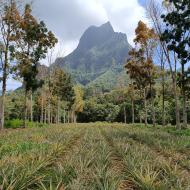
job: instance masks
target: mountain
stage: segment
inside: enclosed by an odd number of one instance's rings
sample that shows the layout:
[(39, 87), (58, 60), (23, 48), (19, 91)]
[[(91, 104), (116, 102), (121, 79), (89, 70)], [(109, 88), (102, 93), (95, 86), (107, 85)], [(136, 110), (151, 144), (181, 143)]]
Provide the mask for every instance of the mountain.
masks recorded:
[(103, 79), (111, 78), (113, 85), (113, 79), (115, 83), (118, 77), (123, 70), (124, 63), (128, 55), (128, 53), (131, 47), (128, 42), (126, 34), (122, 33), (115, 32), (110, 22), (108, 22), (98, 27), (94, 26), (89, 27), (84, 33), (81, 38), (77, 47), (72, 53), (67, 56), (63, 58), (59, 58), (55, 61), (55, 65), (63, 68), (67, 71), (72, 74), (73, 78), (78, 82), (84, 85), (92, 85), (99, 81), (104, 82)]

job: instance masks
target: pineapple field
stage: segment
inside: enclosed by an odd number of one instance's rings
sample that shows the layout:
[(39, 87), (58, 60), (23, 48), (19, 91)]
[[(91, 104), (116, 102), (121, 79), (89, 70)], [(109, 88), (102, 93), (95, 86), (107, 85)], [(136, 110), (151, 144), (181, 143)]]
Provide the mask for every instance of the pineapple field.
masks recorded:
[(102, 123), (90, 123), (88, 124), (75, 124), (55, 125), (43, 128), (38, 128), (11, 130), (5, 130), (0, 135), (0, 189), (3, 190), (134, 190), (171, 190), (190, 190), (190, 138), (189, 134), (159, 128), (145, 127), (141, 125), (130, 125)]

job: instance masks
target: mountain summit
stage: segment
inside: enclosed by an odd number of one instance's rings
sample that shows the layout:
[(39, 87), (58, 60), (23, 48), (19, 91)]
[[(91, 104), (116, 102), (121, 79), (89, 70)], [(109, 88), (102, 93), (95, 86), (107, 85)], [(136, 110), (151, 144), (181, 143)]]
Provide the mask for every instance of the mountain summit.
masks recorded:
[(108, 22), (98, 27), (96, 26), (92, 26), (87, 29), (82, 36), (76, 49), (72, 53), (67, 56), (63, 58), (59, 58), (55, 61), (55, 65), (60, 66), (58, 67), (63, 67), (66, 71), (71, 73), (76, 81), (84, 85), (86, 85), (92, 82), (98, 78), (103, 75), (111, 69), (113, 70), (113, 67), (118, 69), (123, 70), (123, 66), (124, 62), (128, 55), (129, 50), (131, 46), (129, 45), (126, 34), (122, 33), (115, 32), (110, 22)]

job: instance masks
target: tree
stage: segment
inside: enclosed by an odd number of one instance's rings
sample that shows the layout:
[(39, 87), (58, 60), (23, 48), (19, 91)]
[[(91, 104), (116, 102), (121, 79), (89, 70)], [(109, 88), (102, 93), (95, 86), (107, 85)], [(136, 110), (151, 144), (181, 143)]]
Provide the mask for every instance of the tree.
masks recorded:
[(75, 86), (74, 89), (75, 96), (74, 100), (74, 104), (72, 105), (73, 115), (74, 113), (73, 118), (73, 119), (76, 124), (77, 118), (77, 114), (82, 112), (84, 108), (84, 101), (83, 99), (84, 93), (81, 87), (79, 86)]
[[(162, 55), (161, 55), (161, 59), (160, 58), (161, 64), (162, 69), (164, 67), (165, 69), (165, 66), (164, 62), (166, 61), (167, 64), (168, 62), (171, 77), (172, 79), (173, 93), (175, 100), (175, 108), (176, 126), (179, 130), (180, 126), (180, 119), (179, 100), (177, 86), (177, 79), (176, 60), (175, 56), (176, 57), (175, 53), (172, 55), (167, 46), (167, 44), (166, 42), (161, 40), (162, 36), (163, 31), (164, 33), (165, 27), (165, 23), (164, 25), (162, 18), (161, 20), (161, 15), (168, 12), (172, 9), (168, 1), (163, 1), (163, 5), (159, 4), (156, 0), (149, 0), (149, 2), (147, 8), (148, 17), (149, 17), (159, 38), (159, 42), (161, 49), (161, 53), (164, 57), (162, 58)], [(163, 122), (164, 120), (164, 110), (163, 112)], [(164, 58), (165, 61), (163, 62), (163, 59)], [(173, 62), (173, 58), (174, 60), (174, 65)], [(164, 92), (163, 90), (163, 94), (164, 96)]]
[(4, 5), (1, 7), (0, 14), (0, 24), (1, 32), (0, 30), (1, 40), (1, 46), (0, 50), (2, 77), (0, 81), (1, 82), (2, 80), (2, 88), (1, 103), (0, 122), (0, 129), (4, 129), (4, 121), (5, 103), (5, 98), (7, 86), (7, 79), (10, 73), (11, 66), (10, 68), (10, 66), (12, 57), (11, 56), (11, 52), (12, 52), (15, 40), (17, 40), (14, 35), (15, 33), (15, 29), (20, 18), (19, 12), (17, 8), (16, 3), (14, 0), (9, 0), (11, 1), (0, 2)]
[[(146, 76), (145, 76), (149, 85), (151, 104), (152, 102), (152, 110), (153, 124), (155, 127), (155, 115), (154, 96), (154, 91), (153, 86), (155, 82), (154, 81), (156, 77), (156, 68), (153, 63), (153, 58), (154, 50), (157, 45), (157, 36), (154, 30), (147, 27), (147, 25), (141, 21), (140, 21), (136, 30), (135, 29), (136, 35), (136, 39), (134, 40), (137, 45), (139, 45), (145, 59), (145, 69), (147, 69)], [(146, 87), (145, 89), (145, 96), (146, 94)]]
[(57, 123), (59, 123), (60, 119), (60, 101), (67, 101), (69, 104), (69, 108), (71, 108), (73, 104), (74, 100), (74, 92), (73, 85), (71, 80), (71, 76), (64, 72), (64, 70), (60, 68), (53, 68), (52, 74), (51, 81), (50, 80), (52, 87), (53, 91), (52, 91), (54, 96), (55, 94), (57, 101)]
[[(147, 99), (148, 97), (151, 99), (152, 105), (153, 125), (155, 126), (155, 120), (154, 99), (154, 93), (153, 86), (155, 82), (156, 74), (156, 68), (153, 63), (153, 54), (156, 44), (155, 42), (157, 37), (153, 29), (149, 29), (142, 21), (140, 21), (136, 30), (136, 36), (135, 40), (134, 40), (136, 44), (138, 49), (132, 49), (129, 54), (130, 56), (129, 60), (127, 62), (126, 67), (127, 69), (131, 79), (134, 79), (137, 86), (142, 93), (143, 90), (144, 96), (145, 120), (145, 125), (147, 125)], [(149, 92), (149, 96), (148, 95)]]
[(25, 90), (25, 97), (24, 120), (24, 127), (26, 127), (26, 121), (27, 109), (26, 105), (27, 95), (30, 90), (33, 91), (37, 89), (38, 87), (42, 85), (42, 81), (38, 81), (36, 77), (38, 73), (38, 64), (40, 60), (46, 57), (46, 52), (47, 54), (48, 48), (54, 47), (57, 42), (57, 40), (52, 32), (47, 29), (45, 24), (41, 21), (42, 22), (38, 22), (36, 18), (32, 15), (32, 10), (29, 4), (25, 6), (24, 14), (21, 18), (19, 22), (18, 26), (15, 30), (15, 36), (17, 36), (18, 40), (17, 39), (17, 44), (14, 55), (18, 62), (17, 66), (15, 67), (17, 71), (17, 75), (21, 78), (23, 79), (23, 86)]
[(162, 34), (162, 40), (166, 42), (168, 47), (169, 51), (172, 51), (176, 53), (181, 65), (181, 74), (180, 78), (181, 82), (181, 88), (183, 100), (183, 127), (186, 128), (187, 126), (187, 107), (186, 109), (187, 103), (187, 94), (186, 90), (185, 83), (187, 77), (185, 73), (185, 66), (190, 59), (190, 51), (189, 53), (190, 43), (189, 39), (190, 37), (190, 19), (189, 21), (190, 13), (190, 1), (186, 0), (183, 1), (179, 0), (171, 0), (169, 1), (168, 1), (173, 8), (171, 11), (164, 15), (164, 13), (162, 16), (163, 20), (166, 24), (166, 28), (164, 32)]

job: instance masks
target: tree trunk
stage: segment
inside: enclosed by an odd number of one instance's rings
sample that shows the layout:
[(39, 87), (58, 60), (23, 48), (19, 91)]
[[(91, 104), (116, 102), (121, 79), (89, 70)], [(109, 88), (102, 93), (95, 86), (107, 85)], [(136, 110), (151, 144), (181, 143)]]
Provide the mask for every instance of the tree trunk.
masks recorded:
[(44, 113), (45, 113), (44, 118), (44, 122), (46, 125), (47, 121), (47, 110), (45, 105), (45, 109)]
[(52, 123), (51, 122), (51, 109), (50, 100), (48, 98), (48, 124)]
[(152, 111), (152, 119), (153, 127), (157, 126), (156, 125), (155, 112), (155, 107), (154, 102), (153, 91), (152, 84), (150, 81), (150, 91), (151, 97)]
[(132, 98), (131, 102), (132, 108), (132, 124), (136, 123), (135, 122), (135, 115), (134, 104), (134, 100)]
[(5, 105), (5, 101), (6, 87), (6, 83), (3, 83), (3, 87), (2, 90), (3, 88), (2, 92), (1, 103), (0, 118), (0, 130), (3, 129), (4, 129), (4, 115)]
[(64, 125), (66, 122), (66, 112), (64, 107)]
[(124, 121), (125, 125), (127, 122), (126, 109), (125, 104), (124, 106)]
[(60, 122), (60, 102), (59, 97), (57, 103), (58, 103), (57, 106), (57, 124), (61, 123)]
[(74, 123), (77, 123), (77, 115), (74, 111)]
[(179, 107), (179, 103), (178, 99), (177, 90), (176, 77), (172, 80), (174, 80), (173, 83), (173, 88), (174, 92), (173, 92), (175, 100), (175, 106), (176, 120), (176, 127), (177, 129), (181, 129), (180, 122), (180, 118)]
[(164, 127), (166, 125), (165, 116), (165, 67), (163, 51), (161, 53), (161, 63), (162, 77), (162, 126)]
[(41, 99), (42, 97), (41, 102), (41, 123), (43, 123), (44, 118), (43, 117), (44, 111), (44, 107), (43, 103), (44, 105), (43, 98), (43, 94), (42, 96)]
[(68, 123), (70, 123), (70, 112), (68, 110), (68, 117), (67, 120), (68, 118)]
[(32, 92), (31, 90), (30, 102), (31, 100), (30, 107), (30, 121), (33, 122), (33, 97)]
[(142, 124), (142, 116), (140, 114), (140, 124)]
[(0, 122), (0, 129), (4, 129), (4, 123), (5, 117), (4, 119), (5, 109), (5, 103), (6, 91), (6, 87), (8, 71), (8, 55), (9, 45), (9, 41), (6, 45), (6, 47), (4, 57), (5, 58), (3, 66), (3, 72), (2, 87), (2, 98), (1, 103), (2, 109), (1, 107)]
[(148, 123), (147, 118), (147, 106), (146, 93), (146, 87), (144, 90), (144, 104), (145, 112), (145, 116), (144, 121), (145, 119), (145, 125), (146, 127)]
[(53, 121), (53, 113), (51, 111), (50, 118), (50, 122), (52, 125)]
[[(0, 117), (0, 130), (3, 129), (4, 129), (4, 116), (5, 102), (5, 98), (6, 90), (4, 90), (2, 92), (1, 104)], [(6, 89), (6, 87), (4, 88)]]
[(24, 103), (24, 117), (23, 124), (23, 128), (26, 128), (27, 114), (27, 91), (25, 88), (25, 92)]
[(184, 64), (182, 64), (182, 89), (183, 103), (183, 128), (187, 128), (187, 112), (186, 97), (185, 82), (185, 71)]
[(155, 111), (154, 98), (152, 98), (152, 114), (153, 120), (152, 118), (153, 122), (153, 127), (156, 127), (156, 120), (155, 115)]

